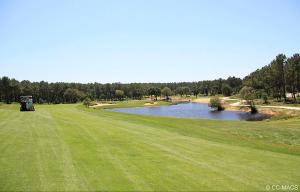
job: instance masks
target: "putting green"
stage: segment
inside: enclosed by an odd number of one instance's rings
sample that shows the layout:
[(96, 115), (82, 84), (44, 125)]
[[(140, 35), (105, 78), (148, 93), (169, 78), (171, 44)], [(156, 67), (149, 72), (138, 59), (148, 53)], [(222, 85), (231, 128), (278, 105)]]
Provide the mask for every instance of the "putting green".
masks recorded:
[(241, 191), (265, 191), (267, 185), (300, 185), (300, 119), (264, 122), (252, 122), (199, 119), (183, 119), (143, 116), (110, 112), (99, 109), (87, 109), (79, 105), (36, 105), (36, 112), (19, 112), (18, 105), (0, 105), (0, 191), (65, 191), (124, 191), (202, 191), (228, 191), (232, 190)]

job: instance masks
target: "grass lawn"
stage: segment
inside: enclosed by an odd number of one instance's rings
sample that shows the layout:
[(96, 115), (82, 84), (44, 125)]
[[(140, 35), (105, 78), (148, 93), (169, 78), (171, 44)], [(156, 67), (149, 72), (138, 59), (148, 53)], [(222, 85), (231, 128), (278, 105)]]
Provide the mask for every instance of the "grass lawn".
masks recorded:
[(2, 104), (0, 108), (0, 191), (110, 191), (232, 191), (266, 191), (266, 185), (300, 185), (300, 118), (263, 122), (228, 121), (201, 119), (183, 119), (135, 115), (111, 112), (99, 109), (88, 109), (80, 105), (36, 105), (36, 112), (19, 112), (19, 106)]

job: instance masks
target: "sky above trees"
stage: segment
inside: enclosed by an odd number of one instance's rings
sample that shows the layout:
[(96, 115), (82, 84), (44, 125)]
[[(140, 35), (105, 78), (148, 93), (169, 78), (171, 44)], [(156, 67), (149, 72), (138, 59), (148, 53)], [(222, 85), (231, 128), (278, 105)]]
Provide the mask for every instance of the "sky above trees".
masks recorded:
[(151, 1), (137, 0), (119, 1), (115, 0), (111, 1), (92, 0), (84, 1), (29, 1), (5, 1), (0, 1), (0, 76), (9, 76), (20, 80), (27, 79), (33, 81), (45, 80), (52, 82), (62, 81), (67, 82), (136, 82), (156, 82), (195, 81), (208, 79), (225, 78), (231, 75), (243, 77), (256, 69), (268, 64), (276, 54), (283, 53), (289, 56), (300, 51), (300, 11), (300, 2), (296, 0), (263, 0), (235, 1), (231, 0), (205, 1), (191, 0), (183, 1), (166, 0), (162, 1), (156, 0)]

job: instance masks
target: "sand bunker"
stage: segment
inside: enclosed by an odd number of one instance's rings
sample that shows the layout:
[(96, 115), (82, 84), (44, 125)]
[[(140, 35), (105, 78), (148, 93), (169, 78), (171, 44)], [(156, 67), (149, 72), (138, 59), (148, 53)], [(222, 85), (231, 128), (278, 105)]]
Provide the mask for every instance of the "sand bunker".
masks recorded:
[(156, 102), (152, 103), (146, 103), (143, 105), (147, 106), (156, 105), (158, 103)]
[(210, 99), (210, 97), (199, 97), (201, 98), (194, 99), (193, 102), (200, 103), (209, 103)]
[(89, 106), (93, 108), (105, 106), (115, 105), (116, 104), (102, 103), (98, 103), (95, 105), (91, 106)]

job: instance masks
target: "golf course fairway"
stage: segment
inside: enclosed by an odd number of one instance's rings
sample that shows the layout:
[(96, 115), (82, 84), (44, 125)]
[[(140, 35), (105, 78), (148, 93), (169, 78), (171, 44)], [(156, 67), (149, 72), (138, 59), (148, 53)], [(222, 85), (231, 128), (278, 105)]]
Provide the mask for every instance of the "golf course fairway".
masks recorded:
[(186, 119), (144, 116), (111, 112), (100, 109), (87, 109), (80, 104), (36, 105), (36, 112), (19, 112), (19, 105), (9, 105), (1, 104), (0, 109), (0, 191), (265, 191), (269, 185), (300, 185), (300, 119), (254, 122), (199, 119)]

